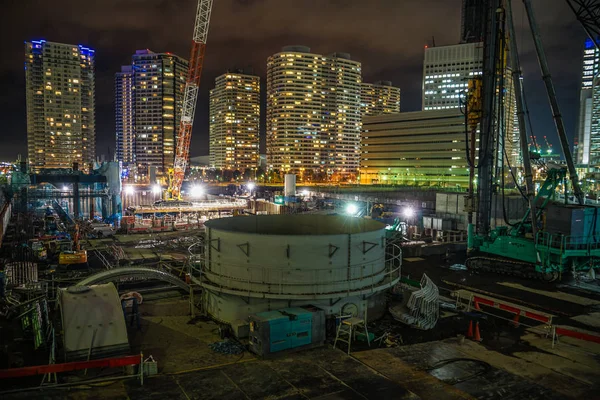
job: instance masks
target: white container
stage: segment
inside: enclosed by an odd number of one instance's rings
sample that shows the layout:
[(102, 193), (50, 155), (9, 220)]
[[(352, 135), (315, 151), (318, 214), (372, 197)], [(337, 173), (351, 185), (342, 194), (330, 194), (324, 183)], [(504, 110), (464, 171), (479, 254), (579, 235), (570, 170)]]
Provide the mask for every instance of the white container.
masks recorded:
[(286, 174), (284, 178), (284, 196), (287, 197), (291, 197), (296, 195), (296, 175), (294, 174)]

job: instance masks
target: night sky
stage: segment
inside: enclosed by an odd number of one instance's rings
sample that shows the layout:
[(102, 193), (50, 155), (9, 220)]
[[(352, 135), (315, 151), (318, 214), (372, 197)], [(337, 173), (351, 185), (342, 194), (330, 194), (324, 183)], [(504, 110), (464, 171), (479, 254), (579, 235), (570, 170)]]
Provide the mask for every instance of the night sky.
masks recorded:
[[(191, 156), (208, 154), (208, 92), (214, 85), (214, 78), (232, 68), (249, 67), (260, 76), (264, 104), (266, 59), (286, 45), (299, 44), (309, 46), (315, 53), (347, 52), (362, 64), (364, 81), (390, 80), (402, 90), (401, 111), (415, 111), (421, 108), (422, 61), (424, 45), (432, 45), (432, 36), (438, 46), (459, 43), (461, 0), (214, 0), (211, 23), (191, 150)], [(0, 12), (0, 160), (14, 160), (17, 154), (26, 154), (25, 86), (24, 81), (24, 41), (34, 39), (86, 45), (96, 50), (96, 118), (98, 155), (114, 152), (113, 78), (120, 66), (130, 63), (130, 58), (136, 49), (148, 48), (156, 52), (172, 52), (188, 59), (197, 0), (3, 0)], [(575, 133), (582, 45), (585, 35), (564, 0), (533, 0), (560, 103), (570, 138)], [(529, 34), (521, 2), (513, 1), (526, 89), (536, 136), (548, 135), (558, 151), (558, 142)], [(264, 137), (264, 106), (261, 131)]]

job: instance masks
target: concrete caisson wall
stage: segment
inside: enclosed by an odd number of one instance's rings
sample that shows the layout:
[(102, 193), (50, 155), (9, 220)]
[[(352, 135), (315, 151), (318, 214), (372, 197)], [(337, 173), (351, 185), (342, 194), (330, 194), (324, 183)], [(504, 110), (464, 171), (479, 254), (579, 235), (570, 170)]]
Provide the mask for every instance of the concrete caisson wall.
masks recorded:
[(304, 215), (265, 215), (211, 220), (206, 223), (206, 241), (202, 271), (202, 281), (205, 289), (204, 304), (212, 315), (227, 322), (245, 318), (252, 313), (272, 309), (306, 304), (319, 305), (329, 313), (339, 313), (350, 298), (361, 313), (369, 304), (368, 299), (373, 298), (397, 282), (400, 273), (398, 265), (394, 266), (386, 257), (385, 226), (378, 221), (342, 216)]

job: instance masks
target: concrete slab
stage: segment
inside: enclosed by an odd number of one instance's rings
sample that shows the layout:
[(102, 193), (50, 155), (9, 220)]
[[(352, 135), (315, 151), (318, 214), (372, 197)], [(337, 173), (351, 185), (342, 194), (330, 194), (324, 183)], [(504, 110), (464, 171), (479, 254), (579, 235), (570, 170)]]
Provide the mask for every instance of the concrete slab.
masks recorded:
[(573, 294), (557, 291), (542, 290), (528, 287), (519, 283), (509, 282), (498, 282), (498, 285), (509, 287), (548, 297), (549, 297), (576, 304), (586, 306), (596, 305), (600, 304), (600, 300), (587, 298), (588, 297), (578, 296)]
[(575, 380), (571, 377), (554, 371), (548, 366), (537, 364), (525, 359), (510, 355), (506, 355), (489, 349), (478, 343), (466, 340), (462, 345), (455, 341), (447, 340), (445, 343), (465, 356), (479, 359), (488, 363), (495, 368), (504, 370), (509, 373), (526, 379), (536, 383), (555, 392), (570, 398), (581, 398), (585, 395), (590, 393), (591, 387), (588, 383), (579, 380)]
[(572, 317), (571, 319), (581, 323), (588, 326), (595, 328), (600, 328), (600, 312), (593, 312), (593, 313)]
[[(562, 379), (565, 384), (562, 392), (546, 387), (528, 378), (525, 373), (527, 369), (522, 365), (523, 370), (513, 368), (512, 373), (502, 368), (507, 366), (492, 359), (500, 353), (490, 352), (484, 357), (479, 356), (479, 352), (484, 352), (485, 348), (479, 344), (475, 352), (473, 347), (468, 351), (463, 351), (457, 343), (456, 338), (445, 341), (424, 343), (414, 345), (356, 353), (357, 358), (384, 374), (393, 374), (404, 382), (407, 388), (424, 398), (475, 398), (496, 399), (515, 398), (540, 399), (561, 399), (574, 388), (570, 380)], [(474, 358), (487, 362), (492, 366), (487, 372), (451, 386), (453, 393), (443, 386), (443, 391), (448, 397), (428, 392), (434, 385), (428, 383), (424, 370), (432, 366), (437, 362), (457, 358)], [(474, 367), (470, 367), (464, 364), (452, 363), (431, 372), (431, 379), (435, 375), (445, 379), (460, 380), (477, 371)], [(409, 369), (399, 371), (397, 364), (403, 362), (408, 365)], [(588, 393), (589, 386), (583, 385), (578, 394)], [(469, 349), (472, 344), (465, 341), (465, 346)], [(417, 378), (407, 379), (406, 376), (416, 376)], [(418, 372), (412, 371), (410, 367), (414, 368)], [(443, 382), (435, 380), (438, 385)], [(549, 375), (553, 371), (546, 371)], [(459, 397), (469, 395), (473, 397)], [(501, 361), (507, 362), (505, 358)]]
[(143, 351), (145, 355), (152, 355), (158, 362), (160, 372), (169, 373), (194, 369), (210, 367), (255, 359), (249, 352), (241, 355), (227, 355), (213, 352), (208, 345), (221, 340), (218, 331), (218, 325), (209, 321), (200, 321), (190, 324), (190, 319), (187, 312), (188, 302), (182, 299), (172, 299), (155, 302), (145, 302), (140, 306), (142, 331), (138, 331), (134, 328), (129, 328), (129, 337), (133, 353)]
[(453, 399), (475, 399), (471, 395), (441, 381), (429, 374), (419, 370), (405, 360), (401, 360), (387, 349), (377, 349), (377, 350), (358, 352), (353, 354), (357, 359), (380, 372), (391, 380), (402, 383), (408, 389), (420, 397), (424, 399), (455, 400)]
[(560, 366), (563, 359), (579, 364), (582, 369), (590, 369), (596, 371), (600, 374), (600, 344), (580, 340), (573, 338), (561, 336), (558, 342), (552, 348), (552, 342), (551, 337), (546, 337), (545, 335), (541, 335), (534, 331), (529, 330), (521, 338), (522, 341), (537, 349), (544, 354), (553, 355), (559, 358), (555, 364), (544, 364), (547, 365)]

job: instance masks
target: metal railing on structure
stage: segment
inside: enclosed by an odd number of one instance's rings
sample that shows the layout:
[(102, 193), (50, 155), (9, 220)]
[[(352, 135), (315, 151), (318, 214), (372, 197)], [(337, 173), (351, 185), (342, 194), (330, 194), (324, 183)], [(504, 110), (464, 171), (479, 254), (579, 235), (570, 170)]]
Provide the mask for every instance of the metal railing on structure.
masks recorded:
[(129, 207), (127, 210), (134, 214), (145, 214), (171, 212), (188, 212), (211, 211), (235, 209), (244, 209), (248, 207), (248, 204), (247, 200), (206, 200), (201, 202), (193, 202), (191, 206), (180, 206), (170, 207), (166, 205), (141, 205)]
[[(311, 268), (271, 268), (252, 264), (238, 265), (227, 264), (228, 271), (234, 269), (236, 273), (223, 274), (214, 270), (205, 256), (202, 245), (200, 252), (191, 255), (189, 261), (190, 273), (204, 287), (212, 290), (251, 297), (270, 298), (327, 298), (338, 295), (349, 296), (377, 292), (393, 286), (400, 280), (401, 270), (402, 252), (400, 246), (393, 244), (387, 244), (384, 257), (370, 261), (368, 264), (362, 263), (337, 267)], [(302, 275), (303, 281), (285, 279), (291, 272)], [(327, 276), (346, 276), (346, 279), (323, 279)], [(256, 277), (269, 277), (261, 280)], [(354, 276), (357, 272), (361, 272), (359, 276)]]
[(541, 248), (545, 248), (557, 254), (561, 254), (565, 251), (582, 251), (591, 254), (591, 252), (600, 249), (600, 235), (597, 237), (593, 235), (585, 236), (574, 236), (570, 235), (554, 234), (547, 232), (539, 232), (536, 236), (536, 244), (539, 250)]

